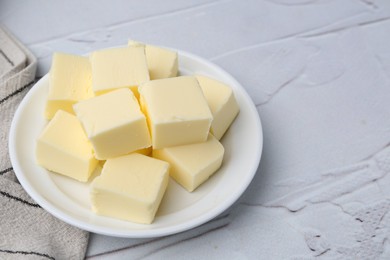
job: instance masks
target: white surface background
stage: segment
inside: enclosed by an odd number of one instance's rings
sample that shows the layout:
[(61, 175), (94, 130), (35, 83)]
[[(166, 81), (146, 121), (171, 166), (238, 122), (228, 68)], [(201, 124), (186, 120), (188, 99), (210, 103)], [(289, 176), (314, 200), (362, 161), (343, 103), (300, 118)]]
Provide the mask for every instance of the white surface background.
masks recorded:
[(164, 257), (197, 259), (201, 258), (258, 259), (390, 259), (390, 253), (390, 112), (390, 0), (326, 0), (198, 1), (73, 1), (0, 1), (0, 21), (39, 57), (39, 76), (48, 72), (52, 53), (58, 51), (82, 54), (100, 48), (125, 44), (130, 39), (181, 49), (209, 59), (229, 72), (244, 86), (256, 105), (263, 124), (264, 138), (263, 157), (257, 174), (248, 190), (238, 202), (220, 217), (196, 229), (172, 236), (154, 239), (123, 239), (91, 234), (87, 256), (91, 259), (159, 259)]

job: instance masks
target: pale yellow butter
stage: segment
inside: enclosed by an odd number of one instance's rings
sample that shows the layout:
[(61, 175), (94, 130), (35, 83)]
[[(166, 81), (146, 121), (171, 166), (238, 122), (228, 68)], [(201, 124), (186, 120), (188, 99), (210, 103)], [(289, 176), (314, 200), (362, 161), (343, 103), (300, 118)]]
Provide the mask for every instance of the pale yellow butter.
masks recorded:
[(86, 100), (80, 102), (74, 105), (74, 110), (82, 125), (95, 150), (96, 159), (102, 160), (122, 155), (141, 149), (146, 148), (151, 146), (151, 141), (145, 116), (141, 111), (137, 100), (132, 92), (128, 88), (120, 89)]
[(88, 58), (80, 56), (62, 53), (54, 53), (51, 68), (49, 74), (49, 91), (45, 111), (45, 116), (47, 119), (51, 119), (57, 111), (61, 109), (70, 113), (74, 113), (72, 106), (79, 101), (92, 97), (94, 95), (92, 89), (92, 83), (91, 66)]
[(178, 56), (177, 52), (164, 48), (157, 46), (152, 45), (144, 44), (134, 41), (129, 41), (129, 46), (145, 46), (145, 51), (146, 57), (150, 78), (152, 80), (156, 79), (160, 79), (172, 77), (176, 77), (178, 73)]
[(138, 47), (121, 47), (101, 50), (93, 52), (90, 56), (90, 58), (92, 69), (92, 87), (95, 94), (100, 95), (119, 88), (130, 88), (138, 99), (138, 95), (137, 86), (141, 83), (149, 80), (149, 76), (144, 47), (140, 46)]
[(239, 112), (239, 107), (233, 93), (232, 89), (227, 85), (219, 81), (203, 76), (196, 76), (199, 83), (213, 115), (213, 121), (211, 127), (211, 132), (219, 141), (232, 123)]
[(51, 171), (70, 177), (79, 181), (86, 182), (89, 178), (98, 163), (93, 154), (93, 148), (76, 116), (62, 110), (58, 110), (54, 117), (47, 125), (37, 140), (36, 153), (36, 159), (38, 164)]
[(220, 168), (223, 160), (224, 148), (220, 142), (213, 136), (210, 133), (206, 142), (187, 145), (171, 147), (153, 150), (153, 157), (169, 162), (170, 166), (170, 176), (177, 182), (190, 192), (194, 191), (199, 186), (203, 183), (214, 173)]
[(103, 168), (102, 174), (93, 180), (90, 193), (93, 211), (98, 214), (139, 223), (149, 224), (153, 222), (155, 216), (168, 184), (169, 174), (169, 164), (163, 161), (159, 160), (136, 153), (107, 160)]
[(143, 84), (139, 87), (140, 97), (140, 101), (142, 109), (147, 116), (152, 139), (152, 145), (154, 149), (200, 142), (206, 141), (212, 120), (212, 116), (206, 100), (198, 83), (195, 77), (186, 76), (185, 76), (150, 81)]

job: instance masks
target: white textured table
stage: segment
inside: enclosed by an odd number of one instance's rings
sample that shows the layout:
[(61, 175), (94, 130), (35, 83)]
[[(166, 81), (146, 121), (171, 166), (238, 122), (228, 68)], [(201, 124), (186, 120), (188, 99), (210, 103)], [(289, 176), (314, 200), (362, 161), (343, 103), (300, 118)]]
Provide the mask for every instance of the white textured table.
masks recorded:
[(0, 21), (36, 54), (39, 60), (39, 76), (48, 72), (52, 53), (58, 51), (83, 54), (92, 50), (126, 43), (129, 38), (150, 43), (172, 47), (195, 53), (216, 63), (233, 75), (246, 89), (257, 106), (263, 124), (264, 138), (263, 156), (257, 175), (244, 196), (221, 217), (193, 230), (168, 237), (153, 239), (123, 239), (91, 234), (87, 257), (93, 259), (133, 259), (143, 258), (160, 259), (164, 257), (199, 259), (205, 258), (298, 259), (390, 259), (390, 25), (390, 0), (336, 0), (190, 1), (74, 1), (1, 1), (0, 6)]

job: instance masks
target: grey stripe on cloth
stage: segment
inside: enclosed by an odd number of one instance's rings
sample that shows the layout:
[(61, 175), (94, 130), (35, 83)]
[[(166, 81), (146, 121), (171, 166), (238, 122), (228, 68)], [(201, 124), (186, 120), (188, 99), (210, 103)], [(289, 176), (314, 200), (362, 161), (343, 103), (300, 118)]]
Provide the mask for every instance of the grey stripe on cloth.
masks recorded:
[(0, 142), (0, 259), (84, 259), (88, 243), (89, 233), (67, 224), (56, 218), (47, 212), (31, 199), (18, 182), (13, 171), (8, 152), (8, 138), (11, 122), (18, 105), (36, 80), (35, 77), (37, 62), (36, 58), (16, 39), (5, 29), (0, 26)]

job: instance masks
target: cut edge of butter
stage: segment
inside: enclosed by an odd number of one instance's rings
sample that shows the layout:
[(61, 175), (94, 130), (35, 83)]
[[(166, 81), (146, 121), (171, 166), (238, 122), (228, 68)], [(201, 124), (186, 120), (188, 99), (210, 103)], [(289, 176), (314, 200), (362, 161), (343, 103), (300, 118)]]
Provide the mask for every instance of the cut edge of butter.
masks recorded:
[(192, 192), (195, 190), (215, 173), (222, 165), (224, 154), (224, 146), (210, 133), (206, 142), (199, 143), (180, 146), (161, 148), (163, 149), (154, 149), (152, 153), (153, 158), (155, 158), (166, 161), (171, 165), (170, 176), (178, 183), (188, 191)]
[(78, 103), (74, 105), (74, 110), (82, 125), (95, 150), (95, 157), (100, 160), (103, 160), (127, 154), (137, 150), (147, 148), (151, 146), (151, 139), (146, 118), (140, 109), (139, 104), (134, 95), (129, 89), (121, 88), (110, 92)]
[(97, 214), (125, 220), (143, 224), (149, 224), (153, 222), (157, 212), (168, 186), (169, 174), (169, 170), (170, 166), (167, 162), (136, 153), (107, 160), (103, 167), (102, 174), (93, 180), (90, 189), (90, 194), (92, 210)]
[(88, 181), (98, 162), (94, 157), (94, 151), (92, 146), (84, 132), (80, 123), (75, 116), (62, 110), (58, 110), (53, 118), (46, 126), (38, 138), (36, 145), (36, 160), (39, 165), (49, 170), (69, 177), (84, 182)]
[(235, 98), (234, 93), (231, 87), (224, 83), (215, 79), (206, 76), (200, 75), (194, 75), (197, 79), (205, 97), (210, 108), (210, 110), (213, 116), (213, 120), (210, 131), (219, 141), (231, 125), (239, 113), (239, 106)]
[(178, 55), (177, 51), (171, 50), (170, 49), (154, 45), (144, 44), (146, 43), (139, 42), (132, 40), (128, 40), (128, 46), (139, 47), (144, 47), (145, 49), (146, 58), (150, 77), (150, 80), (154, 80), (159, 79), (175, 77), (178, 75)]
[(88, 58), (83, 56), (76, 55), (65, 53), (57, 52), (53, 54), (51, 67), (49, 73), (49, 91), (46, 103), (45, 112), (45, 118), (50, 119), (53, 117), (57, 110), (63, 110), (68, 112), (74, 114), (72, 105), (82, 100), (90, 98), (94, 96), (92, 89), (92, 81), (91, 66)]
[(120, 88), (128, 88), (133, 91), (134, 95), (139, 98), (138, 89), (139, 84), (150, 80), (148, 68), (146, 59), (145, 48), (142, 46), (133, 47), (125, 46), (124, 47), (120, 47), (98, 50), (93, 52), (89, 55), (92, 71), (92, 88), (96, 96), (97, 95), (101, 95)]
[(192, 76), (181, 76), (177, 77), (155, 80), (143, 83), (139, 88), (141, 109), (146, 116), (152, 140), (152, 145), (154, 149), (200, 142), (206, 141), (213, 118), (211, 111), (196, 78)]

